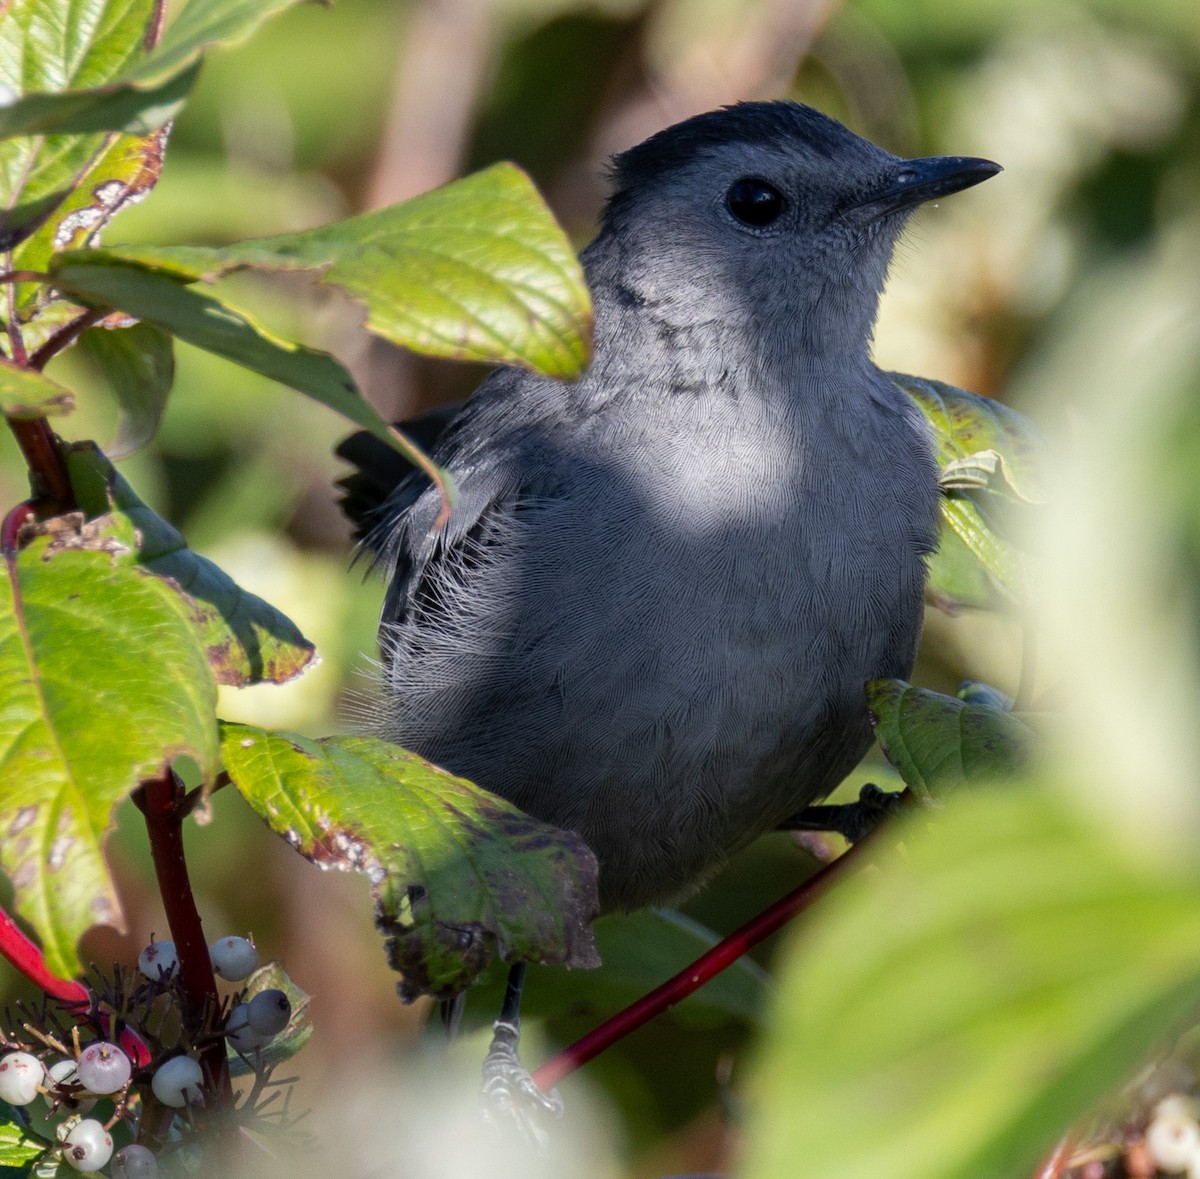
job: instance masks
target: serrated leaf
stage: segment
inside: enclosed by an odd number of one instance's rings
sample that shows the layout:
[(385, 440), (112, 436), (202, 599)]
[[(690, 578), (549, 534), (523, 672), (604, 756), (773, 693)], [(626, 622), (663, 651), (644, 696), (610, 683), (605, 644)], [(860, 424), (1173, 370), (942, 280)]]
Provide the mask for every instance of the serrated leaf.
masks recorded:
[(222, 748), (227, 772), (250, 806), (296, 849), (320, 866), (363, 871), (370, 879), (378, 929), (386, 940), (390, 964), (403, 975), (400, 992), (407, 1000), (425, 993), (445, 998), (470, 986), (492, 958), (589, 966), (597, 963), (590, 923), (598, 909), (596, 860), (578, 836), (537, 822), (504, 801), (394, 745), (367, 737), (332, 737), (317, 741), (291, 734), (273, 734), (239, 724), (222, 723)]
[(153, 440), (175, 375), (173, 337), (152, 325), (141, 322), (118, 328), (96, 327), (83, 334), (81, 344), (102, 370), (118, 401), (119, 411), (116, 437), (106, 451), (110, 458), (121, 458), (134, 452)]
[(799, 928), (784, 966), (773, 1034), (765, 1041), (743, 1174), (758, 1179), (788, 1179), (800, 1172), (832, 1179), (1000, 1179), (1031, 1174), (1056, 1140), (1121, 1078), (1131, 1075), (1158, 1043), (1193, 1017), (1200, 986), (1200, 887), (1193, 872), (1175, 872), (1154, 851), (1142, 859), (1045, 793), (1017, 788), (961, 795), (934, 820), (905, 826), (903, 846), (877, 856), (877, 869), (841, 884)]
[(64, 264), (72, 269), (100, 264), (136, 265), (188, 281), (211, 279), (241, 268), (321, 270), (321, 281), (339, 286), (367, 306), (367, 327), (393, 342), (423, 353), (459, 359), (512, 363), (560, 377), (577, 377), (587, 363), (590, 349), (591, 305), (578, 259), (526, 175), (511, 165), (502, 163), (395, 206), (308, 231), (257, 239), (218, 248), (126, 246), (71, 255)]
[(65, 518), (49, 523), (53, 535), (40, 537), (5, 562), (0, 584), (0, 790), (0, 863), (13, 883), (17, 908), (38, 932), (49, 971), (66, 978), (79, 973), (75, 942), (93, 924), (123, 925), (119, 903), (101, 851), (114, 808), (140, 782), (161, 773), (173, 758), (187, 754), (210, 780), (216, 766), (215, 685), (184, 599), (166, 582), (135, 566), (133, 553), (100, 529)]
[(8, 1103), (0, 1101), (0, 1179), (10, 1175), (24, 1175), (29, 1173), (30, 1163), (46, 1151), (49, 1144), (27, 1129), (23, 1122)]
[[(174, 20), (154, 50), (147, 52), (142, 48), (148, 20), (138, 18), (148, 5), (95, 0), (81, 5), (62, 0), (27, 5), (46, 26), (60, 25), (57, 36), (83, 57), (81, 67), (58, 78), (5, 78), (22, 96), (0, 112), (0, 136), (76, 133), (109, 130), (144, 134), (159, 127), (175, 114), (195, 79), (200, 57), (211, 48), (239, 44), (270, 18), (300, 0), (191, 0)], [(81, 32), (90, 24), (93, 37), (89, 42)]]
[(924, 801), (937, 803), (967, 784), (996, 782), (1014, 776), (1027, 766), (1035, 743), (1035, 733), (1011, 712), (985, 703), (970, 702), (910, 685), (901, 680), (878, 680), (867, 683), (867, 702), (876, 736), (888, 760), (900, 773), (906, 784)]
[(302, 672), (315, 657), (315, 649), (290, 619), (262, 599), (242, 589), (214, 563), (190, 550), (181, 534), (147, 506), (94, 446), (84, 443), (69, 447), (66, 460), (79, 507), (117, 531), (123, 524), (137, 563), (186, 594), (194, 627), (218, 683), (238, 687), (264, 682), (284, 683)]
[(21, 419), (65, 414), (73, 409), (75, 403), (73, 394), (67, 389), (34, 370), (20, 367), (0, 356), (0, 409), (7, 418)]
[(230, 1072), (233, 1077), (248, 1075), (259, 1071), (262, 1064), (275, 1065), (292, 1057), (306, 1045), (314, 1032), (309, 1011), (312, 997), (293, 981), (280, 964), (273, 962), (258, 968), (246, 981), (244, 1002), (264, 990), (273, 989), (283, 991), (288, 997), (291, 1007), (291, 1015), (285, 1029), (273, 1037), (267, 1045), (249, 1058), (244, 1058), (230, 1046), (228, 1062)]

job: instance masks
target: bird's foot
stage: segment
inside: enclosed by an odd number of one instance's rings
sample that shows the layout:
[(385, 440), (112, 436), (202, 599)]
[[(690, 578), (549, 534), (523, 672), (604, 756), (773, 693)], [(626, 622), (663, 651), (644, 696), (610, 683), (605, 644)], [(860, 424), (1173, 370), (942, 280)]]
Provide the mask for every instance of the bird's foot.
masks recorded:
[(887, 817), (902, 812), (905, 808), (901, 792), (888, 792), (869, 782), (861, 788), (857, 802), (841, 805), (810, 806), (790, 817), (780, 825), (781, 829), (797, 831), (831, 831), (841, 835), (853, 844), (865, 837)]
[(485, 1119), (501, 1128), (517, 1128), (524, 1137), (539, 1146), (546, 1145), (547, 1133), (542, 1121), (548, 1116), (561, 1117), (565, 1108), (556, 1088), (544, 1093), (534, 1082), (532, 1076), (521, 1063), (518, 1053), (519, 1029), (515, 1023), (500, 1019), (493, 1026), (493, 1040), (484, 1061), (481, 1094)]

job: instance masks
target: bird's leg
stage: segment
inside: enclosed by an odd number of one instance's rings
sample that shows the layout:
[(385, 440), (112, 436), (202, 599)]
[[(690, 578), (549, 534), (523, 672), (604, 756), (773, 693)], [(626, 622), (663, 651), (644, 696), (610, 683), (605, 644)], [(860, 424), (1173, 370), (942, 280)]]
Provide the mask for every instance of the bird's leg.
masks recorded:
[(790, 816), (779, 825), (779, 830), (830, 831), (840, 834), (852, 844), (862, 839), (890, 815), (897, 814), (905, 809), (902, 792), (887, 792), (868, 782), (862, 788), (857, 802), (841, 805), (826, 805), (810, 806)]
[(538, 1112), (561, 1116), (564, 1107), (556, 1089), (546, 1094), (533, 1081), (531, 1075), (520, 1062), (518, 1051), (520, 1027), (520, 1002), (527, 964), (519, 961), (510, 968), (500, 1016), (493, 1026), (493, 1039), (483, 1064), (483, 1080), (481, 1090), (486, 1115), (497, 1124), (516, 1123), (527, 1136), (539, 1141), (543, 1136), (532, 1115)]
[(466, 992), (460, 992), (449, 999), (441, 1000), (438, 1004), (438, 1010), (439, 1018), (448, 1041), (453, 1041), (457, 1036), (465, 1004)]

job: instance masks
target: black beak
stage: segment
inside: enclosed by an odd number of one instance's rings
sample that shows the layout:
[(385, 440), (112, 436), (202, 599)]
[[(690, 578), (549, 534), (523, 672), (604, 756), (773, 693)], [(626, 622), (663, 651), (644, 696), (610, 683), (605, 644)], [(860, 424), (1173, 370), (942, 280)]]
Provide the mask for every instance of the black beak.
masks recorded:
[(884, 180), (882, 190), (865, 194), (853, 208), (871, 219), (914, 207), (922, 203), (960, 191), (980, 183), (1002, 171), (1001, 166), (988, 160), (968, 157), (931, 157), (900, 162), (895, 172)]

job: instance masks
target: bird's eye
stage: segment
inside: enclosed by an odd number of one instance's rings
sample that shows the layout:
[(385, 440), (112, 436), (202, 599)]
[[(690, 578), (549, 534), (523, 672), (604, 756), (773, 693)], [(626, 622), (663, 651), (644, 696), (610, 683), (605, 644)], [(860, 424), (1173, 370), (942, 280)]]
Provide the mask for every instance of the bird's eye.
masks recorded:
[(785, 208), (785, 199), (778, 189), (766, 181), (758, 178), (746, 177), (735, 181), (728, 190), (726, 197), (726, 205), (732, 215), (746, 225), (757, 228), (765, 227), (777, 219)]

